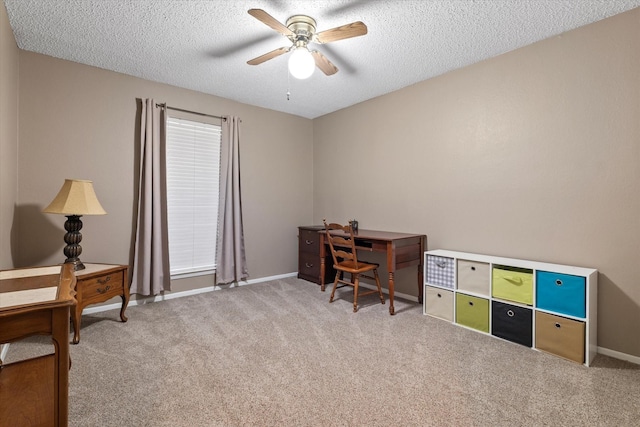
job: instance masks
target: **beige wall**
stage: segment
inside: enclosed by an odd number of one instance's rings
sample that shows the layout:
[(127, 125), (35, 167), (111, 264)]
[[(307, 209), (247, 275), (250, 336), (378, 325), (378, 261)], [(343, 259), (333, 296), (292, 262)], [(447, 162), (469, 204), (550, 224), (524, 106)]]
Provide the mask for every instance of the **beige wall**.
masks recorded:
[(15, 236), (14, 219), (14, 210), (17, 199), (17, 160), (18, 138), (18, 89), (19, 51), (10, 27), (4, 3), (0, 3), (0, 269), (9, 269), (14, 267), (12, 247), (12, 236)]
[[(138, 106), (137, 98), (150, 98), (181, 108), (217, 115), (231, 114), (242, 117), (241, 138), (242, 184), (246, 248), (250, 279), (295, 272), (297, 268), (297, 250), (296, 225), (310, 222), (312, 217), (312, 120), (246, 105), (220, 98), (28, 52), (22, 51), (20, 55), (20, 92), (19, 199), (18, 208), (20, 237), (18, 266), (53, 264), (63, 260), (64, 217), (41, 213), (42, 208), (52, 200), (66, 178), (93, 179), (97, 195), (108, 216), (83, 216), (82, 261), (128, 264), (130, 258), (135, 202), (134, 186), (137, 166), (136, 137)], [(213, 277), (174, 281), (173, 291), (213, 285)]]
[[(441, 248), (595, 268), (599, 270), (598, 346), (640, 357), (640, 276), (637, 269), (640, 252), (640, 17), (640, 8), (635, 10), (343, 110), (314, 120), (314, 218), (317, 223), (324, 217), (342, 221), (357, 217), (361, 228), (427, 233), (429, 249)], [(409, 275), (397, 286), (401, 291), (416, 294), (413, 276)], [(347, 162), (353, 162), (358, 176), (353, 180), (338, 171), (347, 168)], [(334, 191), (348, 183), (351, 191)]]

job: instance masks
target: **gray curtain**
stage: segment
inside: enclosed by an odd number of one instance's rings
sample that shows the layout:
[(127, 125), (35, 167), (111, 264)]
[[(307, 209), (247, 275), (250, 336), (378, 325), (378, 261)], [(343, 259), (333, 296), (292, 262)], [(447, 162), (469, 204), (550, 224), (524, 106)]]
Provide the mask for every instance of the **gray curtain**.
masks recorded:
[(246, 262), (242, 217), (240, 174), (240, 118), (233, 116), (224, 116), (222, 123), (222, 135), (219, 204), (216, 264), (216, 284), (227, 284), (244, 280), (249, 276)]
[(155, 105), (154, 99), (142, 99), (140, 135), (140, 172), (139, 179), (138, 212), (134, 253), (131, 293), (146, 295), (156, 295), (162, 292), (170, 290), (170, 280), (167, 217), (164, 146), (165, 130), (165, 113)]

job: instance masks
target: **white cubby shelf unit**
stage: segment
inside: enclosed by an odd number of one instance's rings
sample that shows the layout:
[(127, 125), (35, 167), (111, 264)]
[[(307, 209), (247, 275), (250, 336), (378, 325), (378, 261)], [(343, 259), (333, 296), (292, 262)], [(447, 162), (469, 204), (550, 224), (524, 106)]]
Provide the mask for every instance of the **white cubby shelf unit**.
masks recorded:
[(439, 249), (424, 252), (424, 289), (423, 308), (424, 314), (439, 318), (476, 331), (589, 366), (597, 353), (597, 285), (598, 273), (596, 269), (579, 267)]

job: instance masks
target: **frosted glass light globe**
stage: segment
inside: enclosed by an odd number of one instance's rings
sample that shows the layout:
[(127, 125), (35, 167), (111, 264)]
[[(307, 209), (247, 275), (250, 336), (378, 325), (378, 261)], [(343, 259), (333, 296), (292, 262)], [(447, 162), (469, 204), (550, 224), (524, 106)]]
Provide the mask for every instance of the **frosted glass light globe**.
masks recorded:
[(288, 61), (288, 67), (291, 74), (294, 77), (298, 79), (307, 79), (312, 75), (315, 68), (315, 62), (313, 57), (307, 48), (303, 47), (298, 47), (291, 54)]

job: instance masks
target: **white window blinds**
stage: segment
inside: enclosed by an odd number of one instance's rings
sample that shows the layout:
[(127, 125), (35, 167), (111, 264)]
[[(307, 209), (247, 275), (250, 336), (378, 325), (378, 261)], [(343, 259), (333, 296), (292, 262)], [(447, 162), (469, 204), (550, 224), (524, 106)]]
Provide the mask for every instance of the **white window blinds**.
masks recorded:
[(167, 196), (170, 269), (172, 276), (184, 274), (210, 271), (215, 270), (220, 163), (221, 126), (170, 117), (167, 119), (166, 142)]

